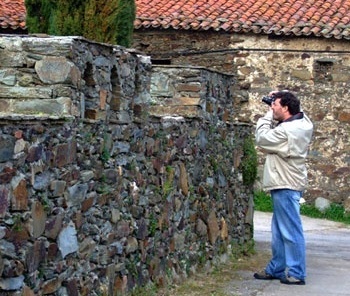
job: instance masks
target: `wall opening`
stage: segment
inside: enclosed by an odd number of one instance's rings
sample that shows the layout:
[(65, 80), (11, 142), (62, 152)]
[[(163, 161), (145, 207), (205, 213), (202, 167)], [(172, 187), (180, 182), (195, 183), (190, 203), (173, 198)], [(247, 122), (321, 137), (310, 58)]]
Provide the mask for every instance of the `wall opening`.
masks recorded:
[(171, 64), (171, 59), (151, 59), (151, 63), (154, 65), (171, 65), (172, 63)]
[(324, 60), (316, 60), (314, 64), (314, 78), (316, 82), (319, 81), (319, 82), (330, 81), (332, 80), (332, 76), (331, 74), (334, 67), (334, 60), (326, 59)]
[(120, 80), (118, 74), (118, 72), (116, 66), (113, 66), (112, 70), (111, 71), (111, 76), (112, 94), (110, 104), (110, 109), (114, 111), (116, 111), (120, 110), (121, 102), (121, 89)]

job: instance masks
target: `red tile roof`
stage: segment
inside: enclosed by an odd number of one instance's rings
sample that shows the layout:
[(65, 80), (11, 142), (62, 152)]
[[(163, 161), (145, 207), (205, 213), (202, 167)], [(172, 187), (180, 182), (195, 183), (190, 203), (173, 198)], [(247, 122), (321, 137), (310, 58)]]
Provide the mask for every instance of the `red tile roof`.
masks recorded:
[[(350, 0), (136, 0), (137, 10), (137, 16), (135, 22), (135, 29), (145, 29), (149, 28), (202, 31), (210, 30), (243, 33), (247, 33), (304, 36), (310, 35), (327, 38), (350, 39)], [(25, 29), (25, 11), (24, 0), (0, 0), (0, 29)]]
[(21, 29), (25, 30), (26, 28), (25, 21), (26, 15), (26, 11), (24, 3), (24, 0), (0, 0), (0, 29), (9, 29), (14, 30)]
[(210, 30), (243, 33), (248, 33), (303, 36), (313, 35), (319, 37), (343, 39), (350, 39), (350, 0), (136, 0), (137, 6), (137, 17), (135, 21), (135, 29), (156, 28), (160, 29), (193, 30), (197, 31)]

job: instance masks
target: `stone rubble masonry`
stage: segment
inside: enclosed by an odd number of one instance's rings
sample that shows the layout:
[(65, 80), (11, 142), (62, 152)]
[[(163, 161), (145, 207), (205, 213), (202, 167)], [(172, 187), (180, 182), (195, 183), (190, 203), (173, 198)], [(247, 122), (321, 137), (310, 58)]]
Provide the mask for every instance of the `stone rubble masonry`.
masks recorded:
[(232, 100), (232, 92), (236, 82), (235, 77), (197, 67), (164, 66), (152, 67), (149, 57), (135, 50), (91, 42), (79, 37), (58, 37), (0, 36), (0, 290), (8, 295), (121, 295), (136, 286), (143, 286), (150, 282), (162, 286), (170, 281), (180, 282), (191, 273), (234, 248), (250, 244), (253, 236), (252, 227), (253, 187), (243, 185), (241, 165), (243, 141), (252, 134), (252, 125), (234, 120), (240, 110), (240, 104)]
[[(304, 110), (314, 123), (315, 130), (308, 159), (309, 185), (304, 196), (307, 202), (314, 202), (319, 196), (339, 204), (343, 204), (346, 210), (350, 213), (350, 66), (349, 41), (323, 38), (277, 36), (273, 37), (261, 34), (248, 34), (220, 33), (213, 31), (196, 32), (184, 30), (161, 30), (148, 28), (147, 30), (135, 30), (133, 48), (142, 50), (147, 54), (151, 54), (155, 67), (156, 62), (169, 63), (174, 66), (179, 65), (185, 65), (200, 66), (232, 75), (237, 78), (237, 82), (233, 87), (233, 100), (241, 103), (240, 112), (235, 112), (235, 120), (256, 124), (257, 119), (264, 114), (267, 109), (266, 105), (261, 103), (261, 98), (274, 89), (288, 89), (296, 93), (300, 99)], [(260, 153), (260, 167), (264, 162), (264, 155)], [(256, 188), (261, 188), (261, 184), (257, 181)]]

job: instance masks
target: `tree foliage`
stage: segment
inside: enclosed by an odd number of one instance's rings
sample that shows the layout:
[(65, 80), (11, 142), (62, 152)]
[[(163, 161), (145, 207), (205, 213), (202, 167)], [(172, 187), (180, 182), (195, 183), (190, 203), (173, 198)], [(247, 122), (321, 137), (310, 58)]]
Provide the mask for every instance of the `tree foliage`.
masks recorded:
[(106, 0), (102, 1), (96, 0), (91, 0), (87, 2), (84, 13), (84, 20), (83, 31), (82, 35), (87, 38), (102, 42), (115, 44), (116, 42), (117, 30), (116, 21), (118, 14), (118, 6), (119, 0)]
[(30, 33), (45, 33), (50, 35), (77, 36), (82, 36), (88, 39), (106, 43), (118, 44), (129, 47), (132, 41), (133, 25), (136, 12), (135, 0), (25, 0), (27, 12), (26, 24)]
[(132, 41), (132, 36), (134, 27), (134, 23), (136, 12), (136, 5), (134, 0), (119, 0), (119, 6), (118, 17), (116, 18), (117, 34), (117, 44), (128, 47), (131, 45)]

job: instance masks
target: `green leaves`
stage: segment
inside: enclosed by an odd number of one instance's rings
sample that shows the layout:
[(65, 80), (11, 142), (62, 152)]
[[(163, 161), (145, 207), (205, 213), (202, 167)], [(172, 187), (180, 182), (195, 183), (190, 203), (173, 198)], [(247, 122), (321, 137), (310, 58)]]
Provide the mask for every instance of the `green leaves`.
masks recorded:
[(59, 0), (55, 1), (51, 0), (25, 0), (27, 14), (26, 23), (30, 33), (45, 33), (50, 35), (67, 36), (82, 36), (88, 39), (103, 43), (118, 44), (126, 47), (130, 47), (132, 43), (132, 37), (136, 12), (136, 5), (134, 0)]
[(241, 164), (242, 171), (243, 177), (243, 183), (246, 185), (253, 185), (256, 179), (257, 175), (257, 171), (258, 161), (257, 154), (254, 143), (252, 137), (249, 137), (245, 139), (243, 146), (243, 156)]

